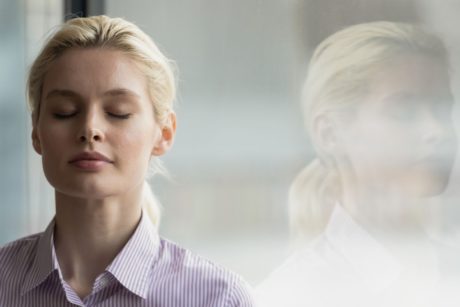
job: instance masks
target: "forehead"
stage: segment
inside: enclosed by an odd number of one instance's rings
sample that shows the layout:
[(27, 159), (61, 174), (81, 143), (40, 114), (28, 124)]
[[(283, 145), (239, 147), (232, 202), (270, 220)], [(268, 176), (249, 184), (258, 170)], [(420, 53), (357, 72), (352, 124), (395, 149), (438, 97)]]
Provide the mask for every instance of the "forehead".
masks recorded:
[(425, 55), (411, 55), (407, 54), (398, 56), (377, 67), (375, 73), (369, 80), (370, 92), (372, 96), (383, 97), (392, 94), (409, 94), (414, 96), (431, 97), (439, 97), (450, 96), (450, 84), (449, 75), (446, 64), (440, 59)]
[(42, 97), (46, 96), (48, 92), (58, 89), (61, 90), (70, 90), (86, 98), (89, 97), (102, 95), (106, 92), (118, 88), (124, 88), (133, 92), (142, 97), (147, 97), (147, 80), (145, 76), (135, 63), (125, 54), (120, 51), (104, 48), (90, 48), (88, 49), (71, 49), (66, 51), (51, 64), (45, 76), (43, 86)]

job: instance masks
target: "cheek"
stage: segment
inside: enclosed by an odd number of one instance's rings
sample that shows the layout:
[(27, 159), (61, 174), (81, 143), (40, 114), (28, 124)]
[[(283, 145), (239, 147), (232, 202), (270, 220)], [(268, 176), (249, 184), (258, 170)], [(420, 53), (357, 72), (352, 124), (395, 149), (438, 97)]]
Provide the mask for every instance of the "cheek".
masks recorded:
[(45, 176), (50, 184), (54, 187), (58, 187), (63, 177), (62, 175), (65, 171), (67, 164), (68, 153), (66, 149), (70, 148), (69, 139), (69, 134), (66, 129), (51, 127), (45, 124), (44, 127), (38, 127), (38, 134), (40, 141), (42, 164)]
[(67, 129), (63, 129), (60, 127), (48, 127), (43, 129), (39, 129), (38, 135), (39, 135), (41, 149), (43, 158), (51, 157), (55, 158), (62, 154), (64, 144), (69, 144), (70, 137), (69, 133)]
[(150, 158), (152, 147), (152, 138), (151, 134), (148, 129), (132, 129), (128, 130), (121, 130), (117, 133), (112, 136), (111, 142), (116, 152), (115, 154), (121, 156), (118, 158), (123, 159), (124, 163), (135, 164), (147, 164)]
[(353, 164), (357, 167), (361, 166), (367, 170), (376, 169), (381, 169), (386, 172), (390, 168), (404, 167), (404, 165), (410, 164), (415, 155), (414, 150), (414, 143), (411, 136), (406, 131), (398, 129), (392, 126), (377, 121), (371, 122), (367, 122), (355, 125), (347, 137), (346, 146), (346, 153)]

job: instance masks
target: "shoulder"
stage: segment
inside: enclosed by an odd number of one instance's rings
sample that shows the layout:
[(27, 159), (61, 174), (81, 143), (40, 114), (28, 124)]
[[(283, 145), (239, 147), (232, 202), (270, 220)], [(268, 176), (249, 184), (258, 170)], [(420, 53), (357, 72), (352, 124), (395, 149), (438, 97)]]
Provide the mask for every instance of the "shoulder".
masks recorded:
[(275, 269), (256, 288), (255, 295), (258, 306), (264, 307), (273, 306), (305, 306), (309, 305), (326, 306), (330, 306), (325, 302), (331, 298), (329, 290), (337, 288), (333, 285), (343, 283), (338, 265), (343, 262), (342, 256), (336, 252), (322, 235), (308, 245), (290, 255)]
[(189, 293), (189, 291), (203, 291), (212, 293), (214, 299), (218, 298), (219, 302), (226, 306), (253, 306), (251, 290), (248, 284), (237, 274), (205, 258), (166, 239), (161, 239), (160, 250), (160, 256), (154, 271), (162, 275), (161, 278), (169, 283), (174, 282), (176, 286), (181, 287), (182, 293)]
[(8, 243), (0, 248), (0, 268), (4, 268), (5, 264), (22, 263), (26, 260), (31, 258), (34, 250), (36, 250), (38, 242), (42, 235), (42, 233), (37, 233)]
[(23, 275), (29, 266), (32, 262), (34, 258), (36, 251), (37, 245), (42, 233), (31, 235), (8, 243), (0, 248), (0, 286), (3, 280), (12, 276), (19, 276)]
[(279, 267), (278, 267), (272, 272), (267, 280), (273, 279), (278, 280), (286, 278), (290, 280), (295, 276), (304, 277), (309, 276), (313, 276), (317, 274), (324, 275), (325, 271), (329, 270), (336, 262), (342, 262), (342, 256), (336, 252), (325, 237), (321, 235), (305, 246), (295, 251), (286, 258)]

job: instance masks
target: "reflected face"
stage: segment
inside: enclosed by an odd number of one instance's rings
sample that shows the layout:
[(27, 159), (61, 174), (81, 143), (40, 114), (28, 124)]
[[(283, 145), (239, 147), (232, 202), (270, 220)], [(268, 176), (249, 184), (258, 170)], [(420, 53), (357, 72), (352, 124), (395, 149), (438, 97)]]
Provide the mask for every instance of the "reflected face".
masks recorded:
[(77, 197), (98, 199), (126, 192), (141, 185), (145, 177), (151, 155), (163, 153), (158, 148), (162, 141), (161, 129), (155, 120), (153, 106), (148, 94), (146, 78), (132, 61), (125, 55), (118, 51), (99, 48), (91, 49), (69, 49), (52, 64), (45, 77), (38, 120), (32, 133), (34, 148), (42, 157), (43, 168), (47, 179), (57, 192)]
[(412, 196), (431, 196), (442, 192), (447, 185), (455, 156), (457, 144), (452, 119), (453, 98), (451, 93), (449, 77), (445, 67), (435, 60), (426, 56), (418, 55), (413, 56), (405, 55), (397, 58), (381, 68), (370, 81), (370, 93), (356, 111), (356, 115), (343, 131), (345, 154), (351, 165), (357, 183), (393, 190)]

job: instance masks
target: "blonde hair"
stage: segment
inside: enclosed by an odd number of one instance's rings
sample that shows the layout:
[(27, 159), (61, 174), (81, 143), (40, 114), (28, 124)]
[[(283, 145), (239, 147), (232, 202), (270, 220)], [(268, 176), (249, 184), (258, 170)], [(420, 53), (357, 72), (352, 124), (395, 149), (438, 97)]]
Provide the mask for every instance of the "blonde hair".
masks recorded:
[(305, 83), (302, 104), (305, 122), (317, 157), (304, 168), (292, 183), (289, 194), (290, 221), (292, 236), (294, 241), (304, 241), (310, 239), (323, 231), (327, 223), (334, 204), (339, 201), (341, 190), (340, 177), (334, 164), (334, 158), (321, 151), (318, 145), (317, 137), (314, 133), (313, 124), (318, 117), (326, 114), (343, 115), (348, 114), (359, 105), (368, 90), (368, 78), (373, 74), (386, 62), (402, 54), (421, 54), (435, 58), (448, 68), (447, 53), (443, 42), (436, 36), (427, 32), (415, 25), (382, 21), (355, 25), (337, 32), (326, 39), (317, 47), (310, 62), (307, 79)]
[[(176, 93), (176, 87), (172, 62), (162, 54), (151, 38), (135, 25), (121, 18), (111, 18), (103, 15), (84, 18), (71, 19), (59, 27), (57, 31), (49, 37), (43, 48), (33, 63), (30, 70), (27, 83), (28, 103), (32, 118), (33, 125), (35, 126), (39, 117), (42, 91), (44, 79), (51, 64), (66, 51), (73, 48), (107, 48), (121, 51), (135, 62), (148, 79), (149, 92), (153, 105), (155, 119), (163, 125), (167, 122), (173, 109), (173, 103)], [(143, 187), (143, 206), (153, 222), (158, 226), (160, 218), (160, 210), (158, 201), (154, 197), (149, 184), (145, 181)], [(163, 172), (159, 159), (153, 159), (151, 169), (154, 173)]]

